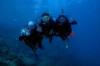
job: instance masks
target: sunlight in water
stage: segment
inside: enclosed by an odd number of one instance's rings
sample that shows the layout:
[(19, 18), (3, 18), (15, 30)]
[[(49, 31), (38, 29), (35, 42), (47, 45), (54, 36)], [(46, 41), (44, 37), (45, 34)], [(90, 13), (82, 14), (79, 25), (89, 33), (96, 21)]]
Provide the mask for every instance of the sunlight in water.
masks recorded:
[[(83, 3), (83, 0), (52, 0), (54, 1), (50, 0), (34, 0), (33, 4), (34, 3), (35, 3), (34, 8), (37, 9), (38, 9), (37, 11), (39, 11), (40, 8), (40, 10), (42, 10), (46, 11), (55, 10), (55, 11), (61, 9), (62, 8), (66, 8), (70, 7), (75, 4), (75, 5), (79, 5), (79, 4)], [(84, 1), (85, 1), (86, 0), (84, 0)], [(56, 8), (53, 8), (54, 7)]]

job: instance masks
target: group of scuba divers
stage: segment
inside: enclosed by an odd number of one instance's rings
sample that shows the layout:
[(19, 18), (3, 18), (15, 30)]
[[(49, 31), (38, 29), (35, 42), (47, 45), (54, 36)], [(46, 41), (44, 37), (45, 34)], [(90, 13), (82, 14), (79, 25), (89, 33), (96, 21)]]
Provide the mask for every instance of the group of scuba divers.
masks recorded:
[(19, 35), (19, 40), (23, 42), (28, 46), (34, 51), (38, 48), (42, 48), (41, 49), (43, 48), (43, 44), (42, 43), (44, 38), (48, 38), (49, 42), (50, 43), (51, 43), (54, 36), (60, 37), (62, 41), (63, 40), (65, 42), (69, 39), (69, 35), (70, 37), (73, 32), (72, 31), (72, 25), (76, 25), (78, 23), (74, 20), (70, 21), (66, 16), (62, 14), (58, 16), (59, 17), (55, 20), (51, 17), (49, 13), (46, 12), (41, 15), (41, 19), (39, 23), (35, 24), (33, 24), (35, 23), (31, 21), (29, 22), (27, 27), (23, 29), (22, 29), (20, 37)]

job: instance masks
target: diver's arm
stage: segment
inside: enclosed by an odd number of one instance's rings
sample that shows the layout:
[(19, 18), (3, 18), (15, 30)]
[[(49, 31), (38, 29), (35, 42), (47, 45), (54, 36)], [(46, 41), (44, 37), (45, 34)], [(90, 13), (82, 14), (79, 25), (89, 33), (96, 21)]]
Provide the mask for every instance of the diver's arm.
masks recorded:
[(39, 32), (42, 32), (42, 27), (39, 25), (37, 25), (37, 29), (35, 29)]
[(71, 18), (69, 22), (70, 22), (71, 25), (75, 25), (78, 24), (76, 20), (72, 18)]
[(74, 25), (78, 24), (76, 20), (73, 21), (69, 24)]
[(30, 30), (26, 28), (21, 30), (21, 35), (29, 36), (30, 34)]
[(21, 30), (20, 35), (17, 39), (21, 41), (23, 41), (25, 37), (30, 35), (29, 31), (25, 28)]

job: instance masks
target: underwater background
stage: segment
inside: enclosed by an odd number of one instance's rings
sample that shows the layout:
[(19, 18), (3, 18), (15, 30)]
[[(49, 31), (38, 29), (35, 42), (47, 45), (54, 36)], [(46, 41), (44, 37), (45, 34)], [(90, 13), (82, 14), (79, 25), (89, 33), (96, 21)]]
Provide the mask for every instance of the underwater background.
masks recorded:
[[(100, 25), (100, 0), (0, 0), (0, 66), (100, 66)], [(61, 9), (64, 9), (64, 13), (67, 17), (71, 18), (71, 17), (77, 20), (78, 23), (79, 24), (72, 27), (75, 34), (72, 36), (68, 42), (69, 46), (69, 48), (65, 48), (63, 41), (58, 38), (59, 37), (54, 37), (52, 44), (49, 44), (47, 39), (44, 39), (43, 43), (44, 49), (42, 50), (39, 49), (37, 52), (38, 56), (39, 56), (39, 60), (38, 61), (31, 49), (24, 44), (18, 40), (18, 38), (20, 34), (20, 30), (25, 27), (28, 21), (33, 21), (37, 23), (40, 18), (41, 14), (46, 11), (50, 13), (53, 17), (53, 18), (57, 18), (60, 15)], [(20, 62), (18, 62), (19, 60), (20, 58)], [(18, 60), (15, 60), (16, 59)]]

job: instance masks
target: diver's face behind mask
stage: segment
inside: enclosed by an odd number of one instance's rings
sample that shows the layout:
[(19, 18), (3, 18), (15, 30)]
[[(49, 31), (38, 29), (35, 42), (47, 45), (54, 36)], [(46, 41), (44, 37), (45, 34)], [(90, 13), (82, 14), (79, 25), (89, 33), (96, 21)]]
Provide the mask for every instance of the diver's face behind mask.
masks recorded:
[(49, 22), (50, 18), (51, 17), (46, 15), (42, 17), (42, 21), (46, 23)]
[(59, 22), (65, 22), (67, 20), (63, 17), (60, 17)]

